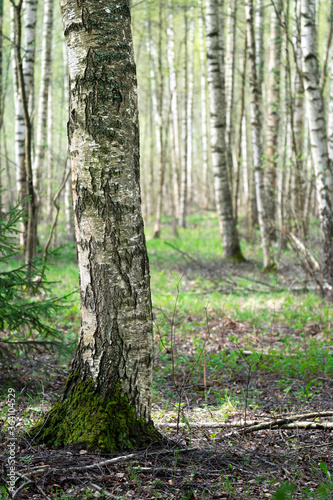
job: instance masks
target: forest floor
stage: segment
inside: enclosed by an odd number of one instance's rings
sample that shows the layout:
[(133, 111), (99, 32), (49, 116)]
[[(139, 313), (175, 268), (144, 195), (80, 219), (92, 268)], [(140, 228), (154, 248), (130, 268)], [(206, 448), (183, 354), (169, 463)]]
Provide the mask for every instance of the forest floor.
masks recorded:
[[(261, 271), (259, 243), (250, 244), (244, 239), (243, 249), (248, 261), (236, 265), (222, 260), (216, 220), (212, 217), (202, 219), (193, 217), (187, 230), (174, 239), (166, 226), (161, 240), (148, 240), (151, 267), (155, 333), (155, 355), (153, 417), (155, 424), (167, 438), (166, 445), (133, 452), (125, 450), (116, 461), (116, 455), (97, 455), (83, 449), (76, 452), (34, 445), (21, 436), (59, 397), (67, 376), (71, 353), (42, 352), (27, 355), (20, 351), (11, 361), (2, 357), (0, 377), (0, 463), (6, 465), (10, 440), (8, 422), (8, 390), (15, 394), (16, 470), (19, 474), (15, 499), (51, 499), (125, 498), (144, 499), (164, 498), (187, 499), (333, 499), (333, 404), (333, 302), (320, 296), (315, 283), (304, 271), (295, 255), (289, 249), (282, 253), (275, 274)], [(53, 293), (62, 294), (77, 287), (77, 273), (73, 249), (66, 247), (50, 267), (49, 280), (58, 281)], [(77, 293), (57, 324), (67, 342), (73, 342), (79, 331), (79, 308)], [(10, 498), (3, 487), (9, 469), (4, 466), (0, 480), (0, 499)], [(318, 242), (314, 236), (308, 245), (320, 260), (320, 252)]]

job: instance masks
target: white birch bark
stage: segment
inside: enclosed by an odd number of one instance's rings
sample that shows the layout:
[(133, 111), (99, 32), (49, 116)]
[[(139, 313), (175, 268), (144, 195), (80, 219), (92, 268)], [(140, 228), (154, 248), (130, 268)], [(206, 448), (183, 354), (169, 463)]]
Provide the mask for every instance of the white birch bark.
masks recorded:
[(38, 0), (25, 0), (24, 3), (25, 11), (24, 15), (25, 35), (24, 47), (25, 51), (23, 61), (23, 71), (29, 110), (30, 119), (32, 119), (34, 108), (34, 76), (35, 58), (36, 36), (36, 29), (37, 7)]
[(274, 260), (272, 250), (270, 246), (270, 242), (269, 233), (270, 229), (264, 185), (264, 178), (262, 166), (261, 122), (260, 113), (260, 95), (259, 84), (257, 76), (256, 51), (254, 31), (253, 0), (246, 0), (245, 7), (247, 31), (248, 53), (249, 57), (250, 73), (251, 113), (252, 142), (253, 150), (253, 159), (255, 182), (256, 195), (259, 224), (261, 236), (264, 268), (267, 269), (274, 267)]
[(188, 196), (187, 189), (188, 173), (187, 175), (188, 167), (188, 149), (187, 145), (188, 141), (188, 105), (187, 107), (188, 99), (188, 20), (187, 7), (184, 10), (184, 28), (185, 32), (184, 49), (184, 71), (183, 86), (184, 90), (183, 95), (182, 131), (182, 153), (181, 172), (180, 195), (180, 210), (179, 225), (184, 228), (186, 227), (187, 200)]
[[(25, 128), (22, 104), (19, 88), (15, 50), (15, 33), (14, 12), (14, 8), (10, 7), (11, 19), (11, 40), (12, 46), (11, 50), (14, 98), (15, 122), (15, 155), (16, 175), (17, 195), (18, 201), (26, 197), (26, 183), (25, 160)], [(21, 245), (22, 241), (23, 234), (21, 234)]]
[(254, 24), (255, 22), (255, 43), (256, 59), (257, 73), (258, 87), (260, 94), (262, 94), (264, 75), (264, 56), (265, 52), (264, 43), (264, 4), (263, 0), (256, 0), (256, 6)]
[(193, 197), (193, 157), (192, 159), (193, 147), (192, 141), (193, 137), (193, 125), (192, 121), (193, 109), (194, 75), (194, 17), (193, 19), (194, 10), (192, 6), (189, 10), (188, 47), (188, 83), (187, 106), (187, 122), (188, 120), (187, 129), (187, 195), (189, 205), (192, 201)]
[(236, 169), (234, 164), (233, 166), (234, 136), (234, 87), (235, 73), (236, 51), (236, 26), (237, 4), (237, 0), (230, 0), (227, 11), (226, 36), (226, 50), (225, 73), (226, 99), (226, 137), (229, 168), (231, 172)]
[(229, 184), (226, 156), (226, 149), (225, 134), (226, 128), (225, 105), (224, 68), (220, 69), (221, 59), (221, 54), (218, 12), (218, 0), (206, 0), (206, 32), (208, 79), (208, 86), (210, 98), (210, 116), (211, 138), (212, 162), (214, 177), (215, 193), (217, 209), (219, 219), (223, 250), (225, 257), (242, 259), (238, 236), (233, 215), (232, 200)]
[(323, 99), (320, 86), (316, 28), (315, 19), (316, 19), (315, 0), (301, 0), (301, 33), (303, 64), (303, 77), (307, 114), (310, 131), (311, 148), (314, 165), (316, 180), (316, 187), (320, 224), (324, 242), (324, 275), (331, 286), (333, 283), (333, 216), (330, 196), (327, 179), (331, 175), (329, 162)]
[[(331, 60), (330, 69), (331, 73), (330, 88), (329, 100), (328, 113), (328, 152), (329, 156), (330, 178), (332, 182), (333, 177), (333, 49), (331, 55)], [(333, 206), (333, 186), (331, 181), (328, 187), (329, 187), (330, 193), (331, 206)]]
[[(47, 107), (48, 107), (47, 114), (48, 118), (47, 137), (47, 172), (46, 170), (47, 178), (47, 205), (46, 207), (47, 217), (50, 222), (52, 221), (53, 203), (53, 174), (54, 176), (53, 167), (53, 98), (52, 79), (50, 78), (49, 85)], [(50, 77), (52, 76), (52, 68), (50, 68)]]
[[(68, 240), (73, 240), (74, 236), (73, 227), (73, 220), (72, 197), (72, 177), (70, 174), (65, 184), (64, 195), (65, 212), (66, 228), (66, 236)], [(69, 107), (69, 90), (68, 86), (69, 82), (67, 53), (66, 43), (64, 41), (63, 46), (63, 51), (64, 81), (64, 103), (67, 110)], [(66, 159), (66, 171), (71, 170), (71, 160), (68, 156)]]
[[(303, 216), (305, 192), (305, 178), (303, 169), (304, 135), (304, 118), (305, 114), (304, 103), (304, 93), (302, 81), (298, 71), (296, 71), (295, 78), (295, 95), (294, 118), (293, 123), (295, 130), (295, 146), (294, 144), (295, 153), (297, 197), (296, 202), (296, 214), (298, 219), (302, 220)], [(302, 68), (302, 58), (300, 32), (300, 10), (301, 0), (295, 0), (295, 16), (296, 20), (294, 28), (294, 42), (296, 49), (296, 56), (297, 64), (300, 69)], [(305, 239), (305, 233), (303, 229), (301, 238)], [(304, 226), (302, 221), (301, 225)]]
[[(162, 121), (163, 105), (163, 88), (162, 49), (161, 45), (162, 41), (162, 4), (160, 0), (159, 7), (159, 40), (158, 53), (151, 37), (147, 41), (148, 45), (147, 47), (150, 60), (150, 71), (152, 91), (153, 106), (156, 132), (156, 141), (158, 157), (157, 195), (156, 204), (156, 208), (153, 237), (155, 238), (159, 238), (161, 231), (161, 222), (163, 203), (163, 191), (165, 162), (164, 161), (163, 134), (163, 125)], [(157, 66), (158, 70), (159, 81), (158, 81), (155, 69)]]
[(74, 217), (80, 277), (81, 301), (81, 329), (80, 340), (73, 365), (73, 372), (78, 371), (81, 380), (91, 379), (101, 395), (112, 394), (119, 389), (135, 410), (137, 416), (149, 422), (151, 407), (152, 360), (152, 320), (148, 262), (140, 203), (139, 127), (138, 123), (136, 77), (130, 22), (130, 11), (127, 1), (120, 0), (117, 5), (105, 0), (98, 2), (87, 0), (82, 7), (74, 0), (61, 0), (62, 15), (68, 52), (70, 84), (70, 118), (68, 127), (70, 151), (72, 156)]
[(207, 109), (206, 86), (206, 76), (207, 70), (205, 52), (205, 41), (203, 21), (203, 14), (200, 8), (199, 20), (198, 18), (199, 32), (200, 55), (201, 78), (200, 79), (201, 101), (201, 127), (202, 149), (202, 181), (203, 207), (208, 208), (209, 199), (208, 176), (208, 148), (207, 125)]
[(171, 9), (168, 16), (167, 35), (167, 43), (168, 51), (167, 51), (169, 70), (169, 83), (171, 103), (171, 113), (173, 145), (172, 150), (172, 179), (174, 198), (174, 203), (176, 216), (179, 217), (180, 208), (179, 205), (179, 192), (178, 173), (180, 170), (180, 161), (179, 128), (178, 124), (179, 122), (179, 118), (177, 94), (177, 82), (175, 66), (174, 28), (173, 27), (173, 14)]
[(249, 198), (249, 174), (248, 170), (247, 151), (247, 138), (246, 113), (244, 112), (242, 119), (242, 166), (243, 182), (244, 202), (245, 208), (248, 204)]
[(50, 78), (51, 61), (52, 41), (53, 9), (53, 0), (44, 0), (43, 28), (41, 62), (41, 79), (39, 95), (38, 112), (36, 139), (36, 154), (33, 166), (34, 185), (38, 191), (39, 185), (39, 179), (44, 158), (47, 135), (46, 131), (47, 119), (47, 108), (48, 93)]
[(278, 140), (280, 116), (280, 81), (281, 43), (281, 33), (280, 22), (276, 15), (275, 7), (280, 13), (281, 7), (281, 1), (277, 0), (274, 8), (271, 9), (270, 42), (269, 62), (268, 91), (267, 125), (266, 136), (266, 174), (265, 178), (266, 182), (267, 209), (271, 227), (271, 238), (274, 234), (276, 200), (276, 183), (277, 169), (278, 147)]

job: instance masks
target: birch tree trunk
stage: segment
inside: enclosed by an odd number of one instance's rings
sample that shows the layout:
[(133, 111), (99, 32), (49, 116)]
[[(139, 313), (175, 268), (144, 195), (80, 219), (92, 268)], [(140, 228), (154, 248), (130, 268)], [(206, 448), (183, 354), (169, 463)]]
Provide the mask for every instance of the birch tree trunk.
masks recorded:
[(250, 67), (251, 114), (252, 138), (254, 171), (256, 195), (259, 224), (261, 236), (264, 268), (268, 270), (274, 267), (274, 260), (272, 250), (270, 245), (269, 230), (269, 220), (267, 212), (267, 206), (264, 185), (264, 179), (262, 165), (261, 125), (260, 109), (261, 105), (261, 95), (257, 75), (255, 38), (254, 33), (253, 0), (246, 0), (245, 6), (247, 30), (247, 35), (248, 51)]
[[(25, 130), (23, 113), (21, 97), (19, 88), (18, 75), (18, 71), (15, 53), (15, 11), (12, 5), (10, 9), (11, 17), (11, 49), (12, 67), (13, 81), (14, 99), (15, 121), (15, 155), (16, 177), (17, 198), (19, 202), (27, 196), (26, 176), (25, 167)], [(20, 240), (20, 244), (24, 249), (26, 245), (26, 240), (27, 224), (26, 223), (21, 227)]]
[(263, 84), (264, 78), (264, 57), (265, 53), (264, 42), (264, 4), (263, 0), (257, 0), (256, 3), (255, 19), (253, 21), (255, 24), (255, 42), (256, 60), (257, 72), (258, 88), (260, 96), (262, 95)]
[(159, 159), (157, 195), (156, 206), (156, 211), (153, 236), (155, 238), (159, 238), (161, 231), (161, 222), (163, 203), (163, 191), (165, 167), (165, 162), (163, 142), (163, 123), (162, 119), (163, 107), (163, 94), (164, 90), (163, 79), (162, 54), (162, 34), (163, 30), (162, 7), (162, 0), (159, 0), (159, 30), (158, 53), (156, 55), (154, 43), (151, 40), (152, 63), (156, 61), (158, 68), (158, 75), (159, 79), (157, 84), (157, 79), (153, 73), (152, 77), (155, 81), (156, 103), (156, 108), (157, 114), (155, 115), (156, 119), (156, 137), (159, 143), (158, 146)]
[(46, 128), (47, 122), (47, 114), (48, 106), (47, 106), (51, 66), (52, 36), (53, 14), (53, 0), (45, 0), (44, 3), (43, 30), (41, 64), (41, 78), (39, 98), (37, 127), (36, 140), (36, 155), (33, 167), (34, 186), (39, 190), (39, 178), (41, 174), (41, 170), (43, 163), (45, 151), (45, 146), (47, 138)]
[(35, 58), (36, 36), (36, 28), (37, 6), (38, 0), (25, 0), (24, 4), (25, 6), (24, 22), (25, 26), (25, 52), (23, 62), (23, 71), (27, 97), (30, 120), (32, 121), (32, 117), (34, 109), (34, 78)]
[(37, 204), (33, 181), (32, 168), (32, 125), (29, 114), (28, 103), (24, 79), (22, 58), (21, 54), (22, 34), (21, 14), (22, 8), (22, 0), (17, 4), (13, 4), (14, 35), (15, 61), (15, 65), (18, 88), (18, 93), (20, 97), (22, 106), (22, 111), (24, 123), (24, 159), (26, 195), (29, 196), (27, 203), (27, 211), (28, 217), (26, 229), (25, 252), (25, 261), (27, 266), (28, 278), (31, 270), (32, 262), (36, 254), (37, 240)]
[(68, 52), (70, 80), (70, 110), (68, 131), (73, 170), (74, 202), (74, 215), (80, 277), (81, 303), (81, 335), (69, 377), (61, 400), (32, 431), (37, 441), (52, 443), (57, 446), (78, 445), (107, 452), (143, 446), (161, 437), (151, 422), (152, 350), (152, 318), (148, 260), (141, 214), (138, 113), (135, 66), (130, 21), (130, 3), (126, 0), (116, 2), (87, 0), (82, 7), (76, 0), (61, 0), (61, 10)]
[(233, 214), (232, 199), (229, 185), (226, 154), (226, 149), (225, 134), (226, 130), (225, 101), (224, 97), (225, 93), (223, 74), (220, 67), (220, 51), (218, 17), (218, 0), (206, 0), (206, 34), (208, 73), (208, 86), (210, 98), (210, 115), (211, 137), (212, 163), (214, 176), (215, 194), (221, 234), (223, 251), (225, 257), (240, 260), (244, 259), (241, 252), (238, 236)]
[(229, 169), (232, 174), (233, 170), (234, 132), (234, 89), (235, 71), (236, 49), (236, 24), (237, 4), (237, 0), (230, 0), (228, 7), (227, 21), (226, 26), (227, 27), (226, 32), (227, 36), (226, 41), (226, 54), (225, 75), (226, 97), (226, 136), (228, 160)]
[(323, 99), (320, 86), (319, 77), (319, 68), (317, 46), (315, 0), (301, 0), (301, 32), (303, 63), (303, 76), (307, 113), (310, 131), (311, 148), (314, 165), (316, 180), (316, 187), (320, 224), (323, 237), (323, 241), (324, 263), (323, 268), (324, 276), (330, 285), (333, 285), (333, 217), (331, 201), (328, 187), (327, 178), (331, 175), (329, 162)]
[[(52, 195), (53, 187), (53, 128), (53, 95), (52, 82), (51, 78), (50, 78), (48, 91), (47, 112), (48, 119), (47, 136), (47, 218), (50, 223), (52, 221), (53, 203), (53, 193)], [(50, 73), (50, 77), (52, 76), (52, 63), (51, 61)]]
[(198, 23), (199, 23), (200, 56), (201, 77), (200, 79), (201, 101), (201, 126), (202, 148), (202, 179), (203, 207), (207, 209), (209, 202), (208, 173), (208, 149), (207, 126), (207, 111), (206, 88), (206, 75), (207, 71), (205, 53), (205, 44), (203, 20), (203, 14), (201, 8), (200, 10)]
[(193, 103), (194, 81), (194, 30), (193, 7), (191, 7), (189, 11), (189, 15), (188, 52), (188, 82), (187, 105), (187, 176), (187, 191), (188, 203), (191, 204), (193, 197), (193, 160), (192, 156), (193, 145), (192, 141), (193, 137)]
[[(64, 197), (65, 209), (66, 231), (66, 237), (70, 240), (74, 240), (73, 220), (72, 197), (72, 176), (70, 175), (67, 180), (65, 186)], [(69, 106), (69, 94), (68, 81), (69, 77), (68, 72), (68, 63), (66, 43), (64, 41), (63, 46), (63, 54), (64, 76), (64, 102), (67, 110)], [(66, 171), (71, 170), (71, 160), (68, 156), (66, 159)]]
[(281, 0), (277, 0), (274, 7), (271, 11), (270, 43), (269, 66), (268, 89), (267, 131), (266, 132), (266, 184), (267, 210), (271, 228), (270, 233), (270, 241), (274, 236), (274, 232), (276, 208), (276, 187), (277, 169), (278, 147), (278, 139), (280, 116), (280, 76), (281, 54), (281, 31), (279, 19), (277, 17), (275, 7), (279, 13), (281, 10)]
[[(333, 49), (332, 51), (330, 69), (331, 70), (330, 93), (329, 97), (328, 118), (328, 144), (329, 164), (330, 168), (331, 178), (333, 177)], [(331, 206), (333, 206), (333, 186), (332, 184), (329, 186), (330, 190), (330, 194)]]
[(184, 90), (182, 124), (182, 154), (181, 173), (180, 196), (180, 211), (179, 226), (185, 228), (186, 226), (187, 200), (187, 186), (188, 176), (187, 172), (188, 168), (188, 145), (187, 147), (188, 139), (188, 108), (187, 104), (188, 100), (188, 19), (187, 8), (185, 5), (184, 12), (184, 27), (185, 31), (184, 48)]
[[(298, 71), (296, 71), (295, 78), (295, 96), (294, 117), (293, 121), (295, 132), (295, 143), (294, 150), (295, 154), (297, 195), (296, 200), (296, 213), (297, 217), (301, 222), (302, 231), (301, 238), (304, 239), (306, 235), (304, 228), (303, 219), (305, 192), (305, 183), (303, 163), (303, 153), (304, 149), (303, 145), (304, 141), (304, 117), (305, 113), (304, 106), (304, 91), (302, 81)], [(296, 58), (298, 67), (301, 68), (302, 64), (301, 41), (300, 36), (300, 4), (301, 0), (296, 0), (295, 5), (295, 18), (299, 21), (295, 23), (295, 32), (294, 41), (296, 48)]]
[(169, 81), (171, 104), (171, 111), (172, 133), (173, 140), (172, 155), (172, 175), (173, 193), (176, 216), (179, 217), (179, 213), (180, 209), (179, 204), (179, 192), (178, 173), (180, 170), (180, 156), (179, 133), (179, 126), (178, 128), (179, 119), (177, 95), (177, 82), (175, 66), (174, 30), (173, 25), (173, 14), (171, 10), (168, 16), (167, 36), (168, 52), (167, 50), (169, 70)]

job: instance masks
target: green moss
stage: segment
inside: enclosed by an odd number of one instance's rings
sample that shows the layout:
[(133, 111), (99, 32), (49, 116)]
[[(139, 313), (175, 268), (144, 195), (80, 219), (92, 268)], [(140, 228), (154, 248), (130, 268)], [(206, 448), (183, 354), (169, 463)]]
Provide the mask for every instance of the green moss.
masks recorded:
[(139, 448), (147, 445), (152, 442), (161, 440), (162, 436), (154, 427), (153, 422), (146, 422), (142, 419), (138, 419), (133, 407), (118, 387), (112, 397), (99, 395), (92, 382), (85, 383), (77, 380), (79, 375), (74, 373), (67, 379), (63, 400), (56, 403), (46, 415), (29, 432), (35, 443), (43, 443), (60, 447), (83, 447), (94, 451), (111, 452), (118, 450)]

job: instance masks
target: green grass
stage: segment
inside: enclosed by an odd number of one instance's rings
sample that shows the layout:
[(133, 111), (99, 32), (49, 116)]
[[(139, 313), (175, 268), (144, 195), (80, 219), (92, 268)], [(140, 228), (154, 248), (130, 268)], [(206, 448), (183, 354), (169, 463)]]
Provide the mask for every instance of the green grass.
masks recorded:
[[(249, 365), (257, 371), (277, 374), (288, 389), (288, 380), (303, 378), (305, 382), (304, 389), (299, 388), (299, 397), (310, 398), (314, 388), (308, 385), (319, 374), (326, 377), (333, 376), (333, 342), (332, 329), (333, 305), (313, 292), (292, 294), (279, 273), (263, 274), (261, 269), (259, 244), (251, 245), (243, 239), (242, 244), (244, 255), (250, 259), (251, 263), (231, 266), (222, 259), (222, 251), (217, 219), (213, 214), (189, 216), (187, 229), (180, 229), (178, 238), (173, 237), (170, 226), (164, 221), (161, 239), (151, 239), (151, 228), (147, 229), (147, 244), (150, 260), (152, 297), (155, 320), (156, 350), (159, 360), (155, 374), (157, 381), (167, 378), (171, 368), (170, 356), (166, 351), (172, 348), (170, 335), (172, 323), (174, 334), (180, 342), (192, 342), (191, 352), (184, 352), (174, 359), (176, 371), (186, 372), (197, 381), (202, 379), (202, 360), (200, 356), (206, 336), (216, 334), (206, 326), (206, 322), (233, 320), (244, 326), (247, 332), (253, 332), (254, 339), (239, 336), (234, 338), (232, 332), (226, 332), (233, 347), (226, 352), (211, 348), (206, 355), (206, 363), (209, 376), (215, 378), (226, 372), (234, 373), (246, 370)], [(48, 266), (47, 277), (52, 284), (52, 295), (62, 296), (73, 292), (66, 308), (62, 310), (57, 320), (57, 326), (62, 330), (65, 341), (75, 341), (79, 333), (80, 319), (76, 250), (74, 244), (66, 244), (51, 258)], [(244, 348), (254, 351), (244, 363), (241, 353)], [(290, 263), (295, 262), (295, 256), (288, 251), (283, 255)], [(312, 333), (318, 326), (322, 332), (318, 337)], [(224, 283), (229, 283), (227, 293), (223, 292)]]

